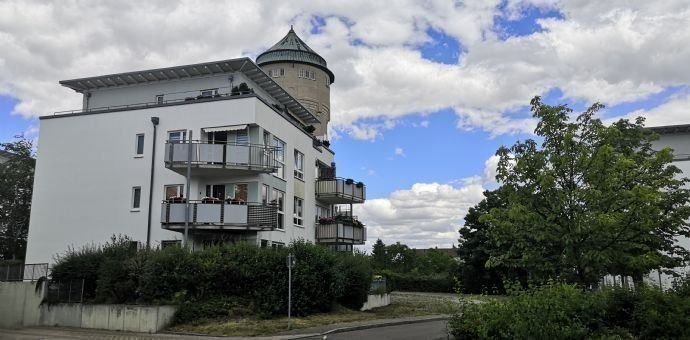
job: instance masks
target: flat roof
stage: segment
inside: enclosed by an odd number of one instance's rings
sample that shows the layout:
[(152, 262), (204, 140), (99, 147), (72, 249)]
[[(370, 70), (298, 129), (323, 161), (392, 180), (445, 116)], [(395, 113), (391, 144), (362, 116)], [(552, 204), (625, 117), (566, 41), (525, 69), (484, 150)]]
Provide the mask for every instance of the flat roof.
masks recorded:
[(661, 126), (649, 127), (647, 128), (659, 134), (680, 133), (685, 133), (690, 132), (690, 124), (682, 124), (678, 125), (671, 125)]
[(61, 85), (82, 93), (92, 90), (129, 86), (173, 80), (189, 79), (228, 73), (241, 72), (274, 98), (282, 105), (286, 106), (290, 112), (306, 123), (318, 123), (319, 119), (270, 77), (255, 63), (248, 57), (239, 58), (163, 68), (144, 70), (74, 79), (59, 81)]

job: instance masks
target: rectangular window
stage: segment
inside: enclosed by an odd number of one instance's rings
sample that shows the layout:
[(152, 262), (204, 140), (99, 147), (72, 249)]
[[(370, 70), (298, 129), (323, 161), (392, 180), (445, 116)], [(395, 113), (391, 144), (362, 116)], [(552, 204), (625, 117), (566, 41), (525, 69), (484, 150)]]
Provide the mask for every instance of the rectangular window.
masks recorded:
[(316, 217), (317, 219), (331, 217), (330, 214), (331, 216), (330, 210), (327, 208), (322, 206), (316, 205)]
[(284, 243), (280, 242), (275, 242), (275, 241), (271, 243), (272, 248), (276, 249), (281, 248), (285, 247), (284, 246)]
[(269, 186), (267, 185), (262, 185), (261, 190), (261, 196), (262, 204), (266, 205), (267, 204), (269, 203)]
[(271, 199), (271, 203), (273, 203), (277, 205), (278, 215), (278, 223), (277, 228), (280, 229), (284, 229), (284, 205), (285, 193), (281, 191), (274, 189), (272, 191)]
[(301, 78), (308, 78), (308, 71), (304, 70), (305, 69), (300, 69), (298, 72), (298, 77)]
[(293, 217), (293, 221), (294, 225), (301, 226), (303, 226), (303, 201), (301, 198), (295, 197), (294, 196)]
[(280, 76), (284, 76), (285, 73), (283, 68), (280, 68)]
[(217, 94), (218, 94), (218, 89), (204, 89), (206, 90), (201, 90), (201, 96), (205, 97), (209, 97), (214, 95)]
[(156, 95), (155, 97), (157, 105), (158, 104), (163, 104), (164, 102), (164, 95)]
[(302, 180), (304, 179), (304, 154), (295, 149), (294, 154), (294, 163), (295, 161), (294, 177), (299, 179)]
[(162, 240), (161, 243), (161, 248), (164, 249), (170, 247), (180, 247), (181, 245), (181, 241), (179, 240)]
[(136, 135), (135, 148), (135, 154), (138, 156), (143, 156), (144, 152), (144, 134), (138, 134)]
[(164, 196), (166, 200), (172, 198), (183, 197), (184, 189), (183, 191), (184, 185), (180, 184), (176, 184), (174, 185), (165, 185), (164, 188)]
[(132, 200), (131, 209), (134, 210), (139, 210), (141, 205), (141, 187), (132, 187)]
[(313, 71), (309, 71), (309, 79), (314, 80), (316, 80), (315, 76), (315, 72)]
[(260, 247), (263, 248), (267, 248), (268, 246), (268, 240), (262, 239), (260, 241)]
[(186, 140), (186, 130), (179, 130), (177, 131), (169, 131), (168, 134), (168, 141), (171, 143), (178, 143), (182, 142)]
[(274, 136), (273, 139), (273, 145), (275, 148), (274, 152), (278, 170), (273, 174), (276, 176), (283, 179), (285, 178), (284, 167), (285, 169), (284, 162), (284, 153), (285, 143), (281, 140)]

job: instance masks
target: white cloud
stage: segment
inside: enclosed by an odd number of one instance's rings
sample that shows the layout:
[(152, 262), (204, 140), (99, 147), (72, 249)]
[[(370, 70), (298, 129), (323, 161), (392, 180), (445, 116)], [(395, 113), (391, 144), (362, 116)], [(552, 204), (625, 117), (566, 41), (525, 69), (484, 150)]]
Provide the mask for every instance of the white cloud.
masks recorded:
[(495, 155), (485, 162), (484, 176), (474, 176), (463, 179), (454, 184), (428, 183), (415, 183), (411, 188), (395, 191), (387, 197), (367, 200), (364, 204), (355, 206), (355, 213), (367, 226), (368, 241), (364, 248), (369, 251), (371, 246), (379, 237), (386, 243), (401, 242), (416, 248), (435, 247), (449, 247), (457, 243), (458, 231), (469, 208), (480, 202), (487, 187), (493, 185), (492, 180), (485, 180), (486, 175), (495, 172)]
[(403, 149), (404, 148), (399, 147), (395, 147), (394, 151), (394, 155), (397, 156), (402, 157), (406, 157), (406, 155)]
[[(638, 110), (631, 112), (624, 117), (632, 120), (640, 116), (646, 117), (645, 126), (659, 126), (685, 124), (690, 124), (690, 93), (683, 93), (674, 96), (664, 104), (648, 110)], [(617, 119), (610, 119), (609, 121), (618, 120)]]
[[(284, 35), (290, 22), (307, 42), (327, 59), (336, 76), (332, 91), (333, 131), (349, 133), (356, 138), (373, 140), (403, 116), (451, 108), (457, 113), (461, 129), (483, 129), (495, 135), (516, 132), (530, 132), (534, 126), (532, 118), (505, 114), (527, 104), (531, 97), (558, 86), (566, 97), (611, 104), (642, 99), (669, 86), (690, 84), (690, 70), (685, 64), (690, 58), (689, 2), (683, 0), (655, 1), (509, 1), (506, 13), (499, 12), (500, 0), (459, 2), (399, 0), (394, 4), (361, 0), (336, 3), (329, 1), (294, 1), (282, 3), (263, 1), (236, 3), (200, 3), (188, 0), (124, 2), (99, 1), (79, 2), (8, 1), (0, 2), (0, 93), (18, 98), (16, 113), (28, 116), (48, 114), (57, 110), (77, 108), (80, 104), (80, 97), (57, 85), (57, 80), (122, 71), (244, 56), (254, 56)], [(531, 35), (500, 40), (494, 29), (495, 17), (520, 18), (523, 9), (533, 5), (560, 9), (565, 20), (545, 19), (537, 21), (543, 30)], [(416, 48), (431, 38), (425, 33), (431, 27), (461, 41), (463, 49), (456, 66), (425, 60)], [(310, 34), (314, 15), (325, 18), (319, 34)], [(383, 119), (383, 124), (362, 123), (363, 119)]]

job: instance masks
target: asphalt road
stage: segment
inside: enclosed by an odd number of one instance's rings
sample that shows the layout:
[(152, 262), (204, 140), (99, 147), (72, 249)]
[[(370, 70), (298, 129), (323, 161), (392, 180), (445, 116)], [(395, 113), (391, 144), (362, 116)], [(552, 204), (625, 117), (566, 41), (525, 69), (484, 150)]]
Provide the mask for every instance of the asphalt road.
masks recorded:
[(447, 328), (447, 321), (432, 321), (430, 322), (416, 323), (367, 329), (333, 334), (326, 337), (329, 340), (355, 339), (360, 340), (380, 340), (384, 339), (407, 340), (415, 340), (448, 339)]

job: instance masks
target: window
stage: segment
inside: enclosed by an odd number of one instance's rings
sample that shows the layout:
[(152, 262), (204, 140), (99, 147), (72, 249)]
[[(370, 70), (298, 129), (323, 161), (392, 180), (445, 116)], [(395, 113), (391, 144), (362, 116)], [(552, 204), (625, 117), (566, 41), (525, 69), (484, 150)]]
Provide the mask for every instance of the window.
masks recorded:
[(320, 218), (332, 217), (329, 209), (325, 207), (317, 205), (316, 208), (316, 215), (317, 219)]
[(268, 246), (268, 240), (262, 239), (260, 241), (260, 247), (263, 248), (267, 248)]
[(277, 228), (280, 229), (284, 229), (284, 203), (285, 193), (281, 191), (274, 189), (272, 191), (271, 201), (277, 205), (278, 215), (278, 223)]
[(301, 226), (303, 226), (303, 201), (301, 198), (295, 197), (294, 196), (293, 217), (293, 221), (294, 225)]
[(177, 131), (169, 131), (168, 134), (168, 141), (171, 143), (179, 143), (186, 140), (186, 132), (188, 132), (184, 130), (181, 130)]
[(248, 198), (248, 185), (243, 183), (244, 184), (234, 184), (233, 198), (236, 200), (240, 200), (242, 202), (247, 202)]
[(285, 178), (284, 167), (284, 153), (285, 143), (279, 139), (274, 136), (273, 139), (273, 145), (275, 148), (274, 152), (275, 152), (276, 163), (277, 171), (273, 174), (276, 176), (283, 179)]
[(217, 88), (215, 89), (209, 89), (201, 90), (201, 96), (205, 96), (204, 97), (216, 95), (218, 94), (218, 90)]
[(315, 72), (313, 71), (309, 71), (309, 79), (314, 80), (316, 80), (315, 76)]
[(274, 240), (271, 244), (272, 248), (276, 249), (278, 248), (282, 248), (284, 247), (284, 243), (280, 242), (275, 242)]
[(181, 245), (181, 241), (179, 240), (162, 240), (161, 243), (161, 248), (164, 249), (170, 247), (180, 247)]
[(132, 201), (131, 208), (133, 211), (137, 211), (140, 209), (141, 203), (141, 187), (132, 187)]
[(164, 197), (166, 200), (172, 198), (179, 197), (183, 197), (183, 191), (184, 185), (180, 184), (176, 184), (174, 185), (165, 185), (164, 188)]
[(279, 68), (281, 69), (275, 69), (270, 71), (271, 76), (275, 78), (284, 76), (284, 72), (285, 73), (283, 68)]
[(163, 104), (164, 102), (164, 95), (156, 95), (155, 97), (157, 105), (158, 104)]
[(135, 148), (135, 154), (138, 156), (143, 156), (144, 152), (144, 134), (138, 134), (136, 135)]
[(267, 185), (262, 185), (261, 190), (261, 200), (262, 204), (267, 205), (269, 200), (269, 196), (268, 198), (269, 192), (269, 186)]
[(294, 172), (294, 177), (299, 179), (302, 180), (304, 179), (304, 154), (295, 149), (294, 154), (295, 167)]

